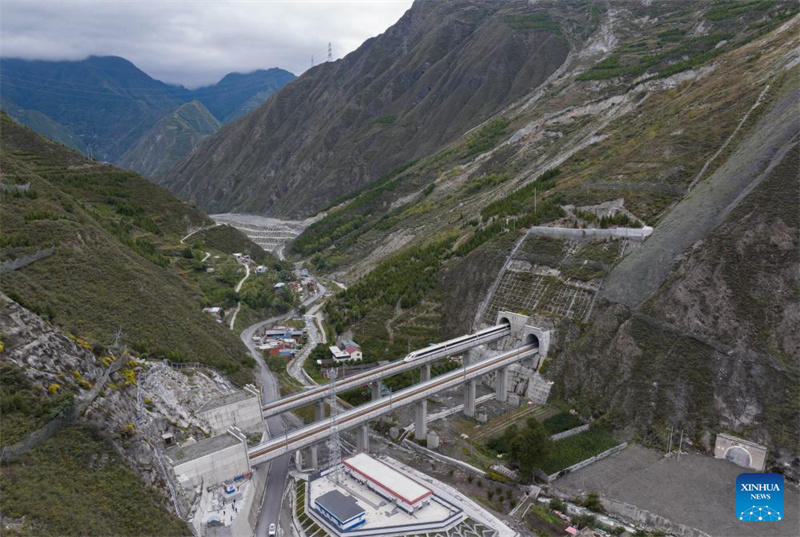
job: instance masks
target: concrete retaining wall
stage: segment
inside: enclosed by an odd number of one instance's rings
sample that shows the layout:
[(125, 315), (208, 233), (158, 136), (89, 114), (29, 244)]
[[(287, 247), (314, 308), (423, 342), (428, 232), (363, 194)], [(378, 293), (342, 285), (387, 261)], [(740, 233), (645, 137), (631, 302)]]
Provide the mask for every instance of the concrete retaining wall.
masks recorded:
[(637, 524), (672, 535), (683, 537), (710, 537), (709, 534), (697, 529), (674, 522), (648, 511), (627, 503), (612, 499), (602, 498), (600, 500), (604, 508), (610, 513), (618, 516)]
[(198, 416), (208, 423), (214, 434), (224, 434), (230, 426), (235, 426), (245, 431), (263, 430), (263, 422), (261, 411), (261, 405), (258, 397), (256, 395), (246, 399), (205, 411), (198, 412)]
[(263, 467), (254, 471), (252, 483), (251, 484), (254, 488), (254, 499), (249, 507), (248, 522), (252, 534), (254, 534), (263, 505), (264, 497), (266, 493), (266, 485), (268, 474), (268, 467)]
[(549, 475), (545, 475), (542, 473), (536, 474), (540, 477), (544, 478), (545, 481), (549, 483), (567, 474), (585, 467), (595, 462), (617, 453), (627, 447), (627, 442), (626, 442), (587, 459), (553, 474)]
[(609, 228), (605, 229), (599, 228), (580, 229), (570, 228), (556, 227), (534, 226), (529, 229), (529, 234), (534, 235), (560, 237), (571, 237), (575, 238), (594, 237), (600, 238), (605, 237), (609, 238), (614, 237), (629, 238), (642, 240), (653, 233), (653, 228), (649, 226), (645, 226), (641, 228)]
[(580, 426), (551, 436), (551, 440), (555, 441), (563, 439), (586, 431), (590, 428), (590, 424), (586, 424), (581, 426)]
[(482, 477), (486, 477), (487, 473), (462, 461), (452, 458), (446, 456), (421, 446), (410, 440), (406, 440), (405, 445), (410, 447), (444, 463), (455, 465), (466, 471)]
[(245, 473), (250, 470), (246, 447), (241, 444), (236, 444), (204, 456), (182, 463), (174, 464), (173, 469), (181, 486), (185, 488), (192, 488), (200, 484), (207, 486), (219, 484), (234, 477)]

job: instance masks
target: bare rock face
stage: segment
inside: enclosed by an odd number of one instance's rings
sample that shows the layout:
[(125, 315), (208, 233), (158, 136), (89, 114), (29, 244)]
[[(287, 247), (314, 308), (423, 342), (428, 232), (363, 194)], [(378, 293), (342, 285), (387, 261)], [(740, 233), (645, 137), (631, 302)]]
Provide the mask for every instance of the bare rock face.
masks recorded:
[(454, 1), (417, 2), (395, 25), (342, 59), (314, 67), (282, 90), (256, 111), (205, 140), (197, 150), (165, 175), (164, 184), (184, 199), (192, 199), (213, 212), (236, 211), (298, 216), (311, 214), (328, 205), (331, 200), (356, 190), (394, 168), (421, 157), (468, 131), (509, 103), (541, 84), (565, 61), (570, 47), (556, 25), (525, 26), (516, 18), (530, 13), (523, 4), (473, 0), (468, 2)]
[(771, 467), (796, 480), (800, 475), (800, 429), (797, 418), (800, 407), (800, 296), (800, 219), (795, 202), (800, 194), (799, 170), (800, 152), (796, 140), (777, 165), (718, 226), (679, 257), (667, 282), (638, 311), (607, 302), (599, 304), (590, 329), (555, 362), (556, 393), (600, 415), (605, 413), (619, 424), (633, 421), (651, 442), (659, 446), (671, 426), (686, 430), (696, 446), (710, 449), (714, 433), (731, 432), (769, 446)]
[[(104, 350), (97, 357), (86, 341), (78, 336), (63, 333), (30, 311), (0, 293), (0, 332), (4, 334), (1, 361), (15, 364), (36, 385), (46, 392), (51, 385), (59, 385), (59, 391), (70, 390), (75, 394), (76, 402), (88, 401), (90, 392), (97, 386), (110, 367), (113, 371), (104, 386), (79, 418), (94, 423), (148, 484), (157, 488), (168, 498), (169, 492), (166, 473), (157, 458), (156, 449), (163, 449), (162, 433), (171, 432), (178, 442), (209, 436), (208, 426), (193, 413), (208, 401), (230, 391), (233, 387), (226, 381), (200, 371), (193, 371), (188, 375), (157, 362), (138, 361), (126, 351), (110, 352)], [(182, 499), (185, 507), (192, 499)]]
[(24, 308), (0, 293), (0, 331), (5, 334), (3, 360), (12, 362), (24, 370), (31, 380), (46, 386), (52, 383), (73, 385), (80, 390), (73, 372), (78, 372), (82, 378), (93, 384), (104, 373), (99, 361), (88, 347), (77, 337), (69, 337), (48, 324), (37, 315)]

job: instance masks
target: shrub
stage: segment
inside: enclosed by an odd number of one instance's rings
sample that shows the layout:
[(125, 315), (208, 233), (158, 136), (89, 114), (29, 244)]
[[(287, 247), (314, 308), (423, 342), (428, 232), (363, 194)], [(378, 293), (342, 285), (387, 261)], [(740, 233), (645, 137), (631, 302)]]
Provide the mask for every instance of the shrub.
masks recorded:
[(594, 512), (601, 513), (606, 512), (600, 500), (598, 492), (592, 491), (594, 492), (589, 492), (583, 502), (583, 506), (590, 510)]
[(549, 506), (551, 510), (562, 512), (566, 512), (567, 508), (566, 504), (561, 500), (557, 497), (555, 497), (550, 500)]

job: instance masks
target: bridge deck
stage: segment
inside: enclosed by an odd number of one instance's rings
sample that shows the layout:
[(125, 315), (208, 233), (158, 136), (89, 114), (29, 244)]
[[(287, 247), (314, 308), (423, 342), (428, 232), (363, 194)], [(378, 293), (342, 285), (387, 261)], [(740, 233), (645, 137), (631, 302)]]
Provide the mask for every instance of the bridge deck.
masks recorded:
[(255, 466), (323, 440), (328, 437), (334, 418), (340, 430), (351, 428), (390, 412), (397, 408), (425, 399), (433, 394), (453, 388), (465, 382), (538, 354), (538, 346), (527, 345), (439, 376), (429, 381), (423, 382), (378, 400), (370, 402), (330, 418), (318, 422), (258, 445), (248, 450), (248, 454), (251, 460), (251, 465)]
[[(407, 357), (419, 356), (412, 361), (399, 360), (336, 382), (336, 394), (371, 383), (390, 376), (414, 369), (426, 364), (501, 338), (510, 334), (510, 325), (502, 324), (478, 332), (474, 334), (453, 339), (422, 349), (413, 352)], [(329, 396), (330, 388), (327, 383), (274, 401), (263, 405), (263, 414), (265, 418), (306, 406)]]

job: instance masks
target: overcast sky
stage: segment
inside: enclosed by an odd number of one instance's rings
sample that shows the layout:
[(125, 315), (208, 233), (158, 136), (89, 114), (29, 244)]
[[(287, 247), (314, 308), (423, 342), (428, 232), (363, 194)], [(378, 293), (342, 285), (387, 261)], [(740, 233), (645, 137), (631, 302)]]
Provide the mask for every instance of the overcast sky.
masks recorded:
[(334, 59), (341, 57), (357, 48), (367, 38), (380, 34), (400, 18), (411, 5), (412, 0), (257, 0), (224, 2), (216, 0), (0, 0), (0, 56), (17, 58), (61, 60), (82, 59), (89, 55), (115, 55), (125, 57), (153, 77), (165, 82), (193, 87), (214, 83), (229, 72), (246, 72), (261, 68), (280, 67), (299, 75), (310, 66), (312, 54), (317, 63), (326, 59), (327, 45), (331, 41)]

